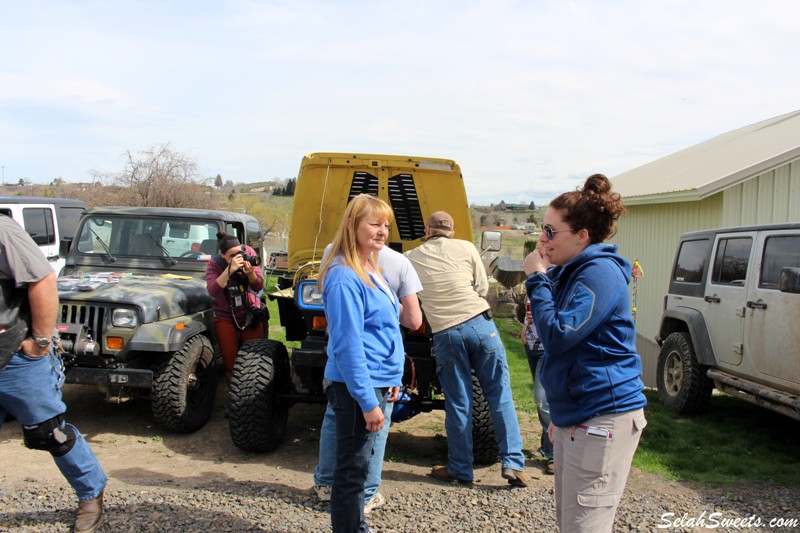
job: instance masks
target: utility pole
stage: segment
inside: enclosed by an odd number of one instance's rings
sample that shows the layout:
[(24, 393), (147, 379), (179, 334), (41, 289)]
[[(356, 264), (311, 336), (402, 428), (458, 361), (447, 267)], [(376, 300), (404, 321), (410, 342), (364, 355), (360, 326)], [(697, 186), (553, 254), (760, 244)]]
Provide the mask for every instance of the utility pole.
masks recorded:
[(3, 187), (5, 185), (4, 174), (4, 168), (5, 168), (3, 164), (2, 169), (2, 183)]

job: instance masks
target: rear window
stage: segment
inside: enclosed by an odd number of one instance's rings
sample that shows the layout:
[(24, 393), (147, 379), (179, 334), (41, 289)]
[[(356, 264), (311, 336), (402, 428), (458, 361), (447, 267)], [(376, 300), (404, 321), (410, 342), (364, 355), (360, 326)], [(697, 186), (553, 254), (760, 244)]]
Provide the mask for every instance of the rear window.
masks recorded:
[(673, 281), (689, 283), (702, 283), (706, 267), (706, 262), (710, 252), (711, 242), (708, 238), (700, 240), (685, 241), (681, 243), (673, 273)]
[(37, 245), (51, 245), (55, 243), (55, 233), (53, 215), (53, 211), (48, 208), (23, 208), (23, 216), (25, 228)]
[(711, 279), (712, 283), (728, 285), (743, 286), (746, 278), (752, 244), (752, 238), (748, 237), (742, 237), (740, 238), (724, 238), (719, 240)]

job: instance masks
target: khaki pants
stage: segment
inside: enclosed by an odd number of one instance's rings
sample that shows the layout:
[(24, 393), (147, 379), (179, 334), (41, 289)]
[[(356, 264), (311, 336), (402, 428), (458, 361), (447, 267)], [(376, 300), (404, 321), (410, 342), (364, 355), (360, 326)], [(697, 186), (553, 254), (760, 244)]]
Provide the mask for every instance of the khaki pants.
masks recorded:
[[(553, 432), (554, 452), (556, 509), (559, 528), (562, 533), (595, 533), (612, 531), (615, 513), (623, 493), (633, 457), (646, 424), (643, 409), (635, 411), (597, 416), (578, 426), (568, 427), (555, 427)], [(608, 431), (610, 436), (596, 435)]]

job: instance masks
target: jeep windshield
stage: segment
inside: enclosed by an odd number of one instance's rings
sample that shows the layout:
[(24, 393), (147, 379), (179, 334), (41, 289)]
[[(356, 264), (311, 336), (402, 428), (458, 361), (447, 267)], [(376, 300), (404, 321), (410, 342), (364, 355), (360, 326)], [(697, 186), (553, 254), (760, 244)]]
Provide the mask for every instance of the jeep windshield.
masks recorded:
[(206, 261), (217, 251), (216, 233), (220, 230), (218, 222), (211, 220), (176, 218), (150, 218), (101, 215), (85, 218), (74, 247), (79, 254), (99, 254), (110, 257), (134, 257), (138, 258), (153, 257), (163, 258), (171, 262), (175, 260)]

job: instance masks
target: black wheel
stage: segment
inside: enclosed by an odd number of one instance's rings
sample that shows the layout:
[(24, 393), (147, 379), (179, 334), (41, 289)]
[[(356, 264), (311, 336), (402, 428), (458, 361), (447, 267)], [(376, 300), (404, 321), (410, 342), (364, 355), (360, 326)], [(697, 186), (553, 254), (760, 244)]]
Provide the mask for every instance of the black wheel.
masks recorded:
[(229, 390), (228, 422), (232, 439), (235, 445), (245, 451), (264, 452), (274, 451), (280, 444), (286, 429), (289, 405), (279, 399), (278, 395), (291, 389), (288, 354), (284, 345), (278, 341), (263, 339), (247, 341), (239, 350), (235, 362)]
[(492, 464), (496, 462), (499, 456), (499, 447), (495, 435), (488, 402), (485, 398), (481, 387), (476, 376), (472, 374), (473, 396), (472, 423), (473, 451), (473, 462), (479, 464)]
[(203, 426), (210, 417), (215, 399), (217, 384), (217, 374), (214, 364), (214, 351), (208, 338), (198, 335), (187, 340), (183, 348), (164, 361), (154, 374), (151, 405), (156, 422), (168, 430), (181, 433), (193, 432)]
[(689, 332), (674, 332), (667, 337), (660, 350), (657, 369), (657, 386), (659, 398), (662, 404), (679, 413), (684, 414), (700, 411), (707, 407), (713, 387), (713, 383), (706, 375), (706, 368), (698, 363)]

